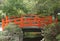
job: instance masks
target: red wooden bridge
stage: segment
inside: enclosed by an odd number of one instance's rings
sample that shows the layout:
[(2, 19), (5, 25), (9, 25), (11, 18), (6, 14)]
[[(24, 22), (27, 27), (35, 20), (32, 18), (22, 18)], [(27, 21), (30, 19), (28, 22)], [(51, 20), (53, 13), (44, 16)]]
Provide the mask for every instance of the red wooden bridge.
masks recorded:
[(2, 29), (5, 29), (3, 28), (11, 22), (15, 23), (15, 24), (19, 25), (20, 28), (24, 28), (26, 26), (38, 26), (39, 28), (45, 24), (47, 25), (52, 23), (53, 22), (52, 17), (52, 16), (40, 17), (39, 17), (36, 15), (31, 15), (33, 16), (30, 16), (26, 17), (28, 16), (24, 17), (25, 16), (17, 17), (13, 17), (9, 18), (7, 15), (5, 19), (2, 19)]

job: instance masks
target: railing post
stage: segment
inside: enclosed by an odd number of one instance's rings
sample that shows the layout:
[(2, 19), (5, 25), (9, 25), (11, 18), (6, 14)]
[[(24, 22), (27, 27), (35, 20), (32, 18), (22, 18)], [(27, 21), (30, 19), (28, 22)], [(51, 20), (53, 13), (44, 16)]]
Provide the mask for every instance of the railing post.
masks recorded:
[(50, 18), (49, 23), (51, 24), (53, 20), (52, 21), (52, 16), (48, 17)]
[(6, 25), (8, 25), (9, 21), (8, 20), (8, 16), (6, 16)]
[(23, 21), (24, 22), (23, 17), (22, 16), (20, 19), (21, 20), (20, 23), (20, 27), (21, 29), (24, 25)]

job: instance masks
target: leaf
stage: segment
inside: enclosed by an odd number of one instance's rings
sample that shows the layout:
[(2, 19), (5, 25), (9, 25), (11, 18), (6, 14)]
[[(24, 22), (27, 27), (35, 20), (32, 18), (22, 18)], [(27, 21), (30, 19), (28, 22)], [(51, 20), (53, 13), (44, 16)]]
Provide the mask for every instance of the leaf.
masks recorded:
[(60, 35), (59, 33), (56, 37), (56, 39), (60, 40)]

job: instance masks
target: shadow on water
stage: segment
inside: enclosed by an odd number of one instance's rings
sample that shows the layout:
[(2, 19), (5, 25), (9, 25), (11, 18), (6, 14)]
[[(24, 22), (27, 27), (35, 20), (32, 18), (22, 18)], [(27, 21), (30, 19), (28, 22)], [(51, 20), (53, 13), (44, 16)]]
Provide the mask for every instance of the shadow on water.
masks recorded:
[(42, 40), (43, 37), (38, 37), (34, 38), (24, 38), (23, 41), (38, 41)]

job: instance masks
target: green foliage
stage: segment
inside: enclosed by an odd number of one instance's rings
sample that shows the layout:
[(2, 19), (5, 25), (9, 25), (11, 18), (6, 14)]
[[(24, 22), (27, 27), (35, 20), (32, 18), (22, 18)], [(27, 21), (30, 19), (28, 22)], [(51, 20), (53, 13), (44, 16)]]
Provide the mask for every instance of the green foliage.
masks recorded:
[(2, 19), (2, 17), (0, 13), (0, 22)]
[(60, 8), (60, 0), (56, 1), (58, 0), (4, 0), (4, 2), (3, 2), (1, 7), (0, 5), (2, 12), (3, 10), (3, 13), (8, 15), (9, 16), (20, 16), (22, 14), (37, 14), (42, 16), (49, 15), (53, 14), (55, 9)]
[(45, 41), (52, 41), (51, 37), (52, 39), (51, 35), (52, 37), (51, 32), (52, 31), (51, 28), (55, 26), (54, 25), (50, 26), (52, 25), (48, 25), (45, 29), (44, 33)]
[[(18, 26), (12, 23), (11, 23), (7, 26), (6, 26), (5, 30), (7, 30), (8, 34), (9, 37), (10, 35), (12, 39), (9, 41), (22, 41), (23, 35), (22, 29)], [(13, 35), (13, 36), (12, 37), (12, 35)], [(17, 38), (17, 39), (16, 40), (16, 38)]]
[[(23, 32), (22, 32), (22, 29), (21, 29), (16, 25), (12, 23), (9, 23), (8, 26), (5, 27), (4, 32), (2, 32), (2, 34), (0, 34), (1, 35), (0, 40), (4, 41), (5, 40), (5, 41), (22, 41), (22, 38), (23, 38)], [(1, 39), (2, 37), (3, 39)], [(1, 33), (1, 32), (0, 32)], [(5, 33), (4, 32), (5, 32)], [(8, 38), (7, 38), (8, 37)]]
[(56, 39), (60, 40), (60, 34), (56, 36)]
[(44, 32), (45, 40), (46, 41), (59, 41), (60, 37), (60, 25), (58, 24), (54, 24), (53, 22), (53, 25), (51, 24), (46, 27)]
[[(18, 15), (23, 13), (27, 13), (28, 10), (26, 8), (23, 4), (23, 0), (8, 0), (4, 2), (3, 7), (3, 12), (10, 16), (10, 15), (14, 16), (13, 15), (19, 16)], [(22, 11), (22, 12), (21, 13), (21, 11)]]
[(38, 14), (40, 14), (45, 15), (43, 14), (48, 15), (53, 14), (55, 9), (58, 8), (60, 8), (60, 5), (57, 4), (60, 4), (60, 0), (56, 1), (58, 0), (39, 0), (34, 9), (37, 13)]
[(0, 41), (9, 41), (7, 40), (11, 37), (8, 36), (4, 36), (9, 33), (5, 32), (7, 31), (0, 31)]
[(56, 1), (58, 0), (5, 0), (3, 6), (2, 11), (3, 9), (3, 12), (10, 16), (10, 15), (14, 16), (15, 14), (17, 16), (21, 14), (30, 14), (28, 13), (32, 14), (36, 14), (49, 15), (53, 13), (55, 12), (53, 11), (57, 8), (60, 8), (60, 0)]

